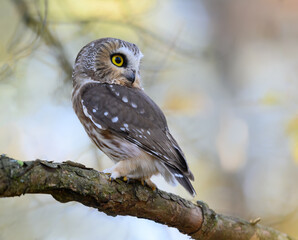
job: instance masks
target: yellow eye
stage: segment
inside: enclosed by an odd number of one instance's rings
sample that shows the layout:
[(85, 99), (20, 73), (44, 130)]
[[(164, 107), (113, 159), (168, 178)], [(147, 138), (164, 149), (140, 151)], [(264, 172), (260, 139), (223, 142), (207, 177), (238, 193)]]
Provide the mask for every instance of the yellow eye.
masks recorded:
[(118, 54), (115, 55), (111, 57), (113, 58), (111, 59), (113, 64), (116, 66), (120, 67), (123, 66), (124, 62), (124, 60), (122, 56)]

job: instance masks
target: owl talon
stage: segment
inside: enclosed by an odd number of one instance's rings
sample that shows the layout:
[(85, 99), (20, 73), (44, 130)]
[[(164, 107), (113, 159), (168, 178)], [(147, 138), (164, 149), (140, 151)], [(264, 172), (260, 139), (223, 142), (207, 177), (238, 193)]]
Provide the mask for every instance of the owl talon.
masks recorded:
[(119, 178), (118, 173), (112, 172), (114, 173), (107, 173), (105, 174), (109, 175), (109, 181), (111, 182), (116, 179)]
[(114, 171), (113, 173), (112, 171), (111, 178), (116, 179), (116, 178), (120, 178), (121, 176), (118, 172)]
[(123, 181), (128, 182), (129, 180), (127, 176), (124, 176), (123, 179)]
[(155, 192), (157, 189), (156, 185), (149, 179), (146, 179), (145, 181), (146, 183), (152, 190), (153, 191)]
[(144, 179), (139, 180), (141, 181), (141, 185), (144, 186), (145, 186), (145, 184)]

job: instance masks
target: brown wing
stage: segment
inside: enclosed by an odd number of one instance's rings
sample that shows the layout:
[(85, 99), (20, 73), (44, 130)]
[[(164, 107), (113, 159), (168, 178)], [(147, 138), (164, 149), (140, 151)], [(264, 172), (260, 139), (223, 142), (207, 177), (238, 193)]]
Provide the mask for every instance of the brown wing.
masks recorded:
[(174, 175), (179, 182), (188, 180), (183, 179), (184, 176), (193, 180), (193, 176), (188, 167), (182, 151), (174, 139), (169, 132), (166, 120), (164, 115), (160, 109), (142, 90), (113, 84), (91, 84), (82, 92), (82, 102), (83, 106), (94, 122), (102, 127), (111, 131), (115, 134), (124, 138), (140, 147), (150, 154), (155, 156), (163, 161), (168, 168)]

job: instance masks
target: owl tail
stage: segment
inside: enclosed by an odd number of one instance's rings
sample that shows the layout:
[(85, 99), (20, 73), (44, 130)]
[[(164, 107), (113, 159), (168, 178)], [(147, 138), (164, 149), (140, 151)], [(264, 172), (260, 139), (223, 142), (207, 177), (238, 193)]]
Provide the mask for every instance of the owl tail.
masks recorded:
[[(174, 166), (165, 165), (179, 183), (194, 197), (196, 194), (196, 193), (190, 181), (188, 176), (187, 176), (178, 169), (173, 167)], [(192, 180), (193, 180), (193, 176), (192, 173), (189, 173)]]
[(190, 193), (193, 197), (197, 194), (196, 193), (190, 181), (187, 177), (182, 175), (184, 177), (179, 177), (175, 176), (176, 180)]

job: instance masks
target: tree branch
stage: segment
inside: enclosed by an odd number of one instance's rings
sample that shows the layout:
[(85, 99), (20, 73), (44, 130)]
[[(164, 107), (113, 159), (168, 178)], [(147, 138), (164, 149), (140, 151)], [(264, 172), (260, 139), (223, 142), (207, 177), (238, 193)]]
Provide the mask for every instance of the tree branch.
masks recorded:
[(39, 38), (43, 40), (45, 44), (52, 48), (58, 62), (64, 72), (66, 76), (64, 81), (66, 82), (71, 80), (71, 76), (73, 68), (67, 57), (67, 55), (63, 45), (58, 38), (49, 28), (47, 24), (48, 2), (49, 1), (45, 0), (45, 10), (44, 17), (38, 14), (39, 18), (35, 17), (30, 13), (29, 2), (21, 0), (13, 0), (12, 2), (14, 3), (17, 10), (25, 26), (32, 30), (36, 34), (37, 38)]
[(63, 203), (71, 201), (77, 201), (87, 206), (95, 208), (111, 216), (122, 215), (129, 215), (152, 220), (176, 228), (181, 232), (187, 234), (195, 239), (214, 239), (218, 240), (223, 239), (236, 240), (253, 239), (268, 239), (272, 240), (277, 239), (293, 239), (285, 234), (273, 229), (255, 223), (251, 223), (243, 220), (218, 214), (213, 211), (205, 204), (201, 202), (193, 203), (173, 194), (167, 193), (161, 190), (153, 191), (148, 186), (142, 186), (138, 181), (134, 181), (127, 183), (119, 179), (109, 182), (109, 176), (80, 164), (69, 161), (61, 163), (57, 163), (39, 160), (22, 162), (2, 155), (0, 157), (0, 197), (12, 197), (30, 193), (37, 193), (50, 194), (58, 201)]

